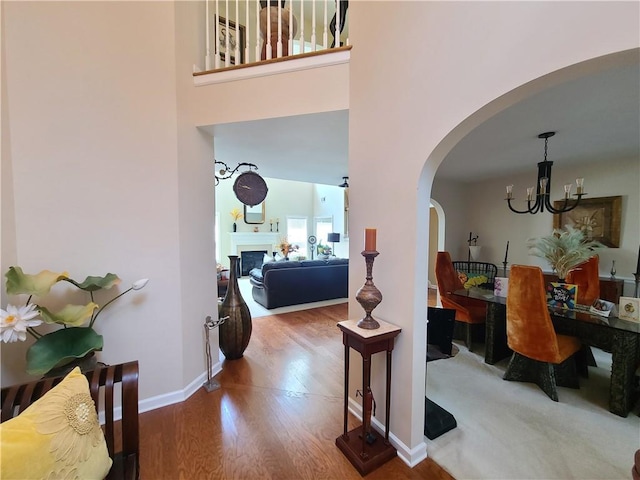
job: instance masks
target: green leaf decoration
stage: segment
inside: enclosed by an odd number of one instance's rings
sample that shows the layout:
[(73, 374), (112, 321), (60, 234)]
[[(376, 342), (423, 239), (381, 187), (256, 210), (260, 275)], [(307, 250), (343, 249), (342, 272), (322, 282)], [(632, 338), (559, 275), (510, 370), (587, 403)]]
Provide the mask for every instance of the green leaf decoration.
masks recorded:
[(27, 372), (31, 375), (43, 375), (53, 368), (64, 365), (76, 358), (81, 358), (92, 351), (101, 351), (103, 347), (103, 337), (95, 332), (92, 328), (84, 327), (74, 327), (57, 330), (38, 339), (27, 351)]
[(528, 244), (530, 254), (547, 260), (560, 279), (564, 279), (570, 270), (574, 267), (586, 261), (593, 255), (595, 249), (605, 247), (599, 242), (585, 239), (584, 234), (581, 230), (575, 229), (567, 225), (564, 230), (555, 229), (551, 235), (545, 236), (530, 240)]
[(89, 276), (81, 283), (79, 283), (74, 280), (70, 278), (65, 278), (66, 281), (72, 283), (77, 287), (85, 291), (91, 292), (103, 289), (109, 289), (115, 285), (119, 284), (121, 280), (117, 275), (112, 273), (107, 273), (104, 277), (94, 276)]
[(52, 286), (59, 281), (67, 279), (68, 276), (67, 272), (58, 273), (44, 270), (36, 275), (25, 274), (20, 267), (10, 267), (5, 276), (7, 280), (6, 285), (6, 290), (9, 295), (24, 294), (39, 296), (43, 296), (49, 293)]
[(44, 307), (39, 307), (40, 314), (45, 323), (52, 324), (59, 324), (74, 327), (79, 327), (91, 319), (94, 311), (99, 307), (96, 303), (91, 302), (86, 305), (67, 305), (61, 310), (55, 313), (50, 311)]

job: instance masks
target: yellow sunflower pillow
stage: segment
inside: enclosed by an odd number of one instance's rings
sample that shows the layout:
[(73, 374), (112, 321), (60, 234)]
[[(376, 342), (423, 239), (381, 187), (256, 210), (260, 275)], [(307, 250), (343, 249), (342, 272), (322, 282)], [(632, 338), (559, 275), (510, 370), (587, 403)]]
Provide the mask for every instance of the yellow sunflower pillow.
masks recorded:
[(77, 367), (56, 386), (16, 417), (0, 424), (0, 479), (103, 479), (108, 473), (111, 467), (112, 461), (108, 454), (105, 438), (99, 424), (95, 406), (90, 394), (87, 380)]

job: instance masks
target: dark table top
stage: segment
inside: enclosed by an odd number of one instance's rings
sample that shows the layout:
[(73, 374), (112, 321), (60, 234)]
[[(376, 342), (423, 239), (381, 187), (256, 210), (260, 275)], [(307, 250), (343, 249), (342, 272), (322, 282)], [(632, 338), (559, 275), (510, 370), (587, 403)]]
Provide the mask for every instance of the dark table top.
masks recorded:
[[(605, 317), (591, 313), (588, 306), (579, 305), (577, 308), (572, 310), (549, 306), (549, 312), (552, 316), (576, 320), (593, 324), (607, 326), (619, 330), (627, 331), (640, 334), (640, 323), (624, 320), (614, 316)], [(467, 290), (465, 289), (453, 292), (454, 295), (482, 300), (488, 302), (506, 305), (507, 300), (506, 297), (495, 296), (492, 291), (478, 288), (472, 288)]]

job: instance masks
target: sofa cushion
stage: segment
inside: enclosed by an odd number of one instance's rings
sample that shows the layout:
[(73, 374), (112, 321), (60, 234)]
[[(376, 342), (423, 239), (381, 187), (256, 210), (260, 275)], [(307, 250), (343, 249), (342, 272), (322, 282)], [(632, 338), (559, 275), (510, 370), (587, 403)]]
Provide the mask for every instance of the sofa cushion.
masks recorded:
[(327, 265), (327, 260), (324, 260), (321, 259), (317, 260), (305, 260), (300, 262), (301, 266), (305, 267), (314, 266), (323, 266)]
[(281, 261), (277, 262), (271, 262), (263, 265), (262, 270), (263, 276), (269, 270), (275, 269), (279, 269), (296, 268), (300, 267), (300, 262), (294, 261)]
[(327, 259), (327, 264), (330, 265), (342, 265), (349, 264), (349, 259), (347, 258), (332, 258), (328, 260)]
[(257, 282), (262, 282), (263, 280), (263, 276), (262, 267), (258, 268), (254, 268), (250, 270), (249, 275), (250, 279), (253, 279), (259, 281)]

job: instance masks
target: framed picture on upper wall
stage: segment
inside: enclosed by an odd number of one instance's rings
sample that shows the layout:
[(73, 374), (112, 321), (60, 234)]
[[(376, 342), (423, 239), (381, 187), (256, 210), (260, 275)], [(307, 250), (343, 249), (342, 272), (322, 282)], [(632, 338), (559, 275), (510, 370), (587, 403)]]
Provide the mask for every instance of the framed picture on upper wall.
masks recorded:
[[(236, 22), (227, 19), (221, 16), (217, 17), (216, 31), (217, 44), (221, 62), (225, 63), (226, 55), (230, 55), (230, 65), (240, 64), (244, 63), (245, 37), (245, 26), (238, 24), (236, 29)], [(237, 46), (239, 50), (239, 63), (234, 55)], [(227, 46), (227, 39), (228, 41), (228, 49)]]
[[(610, 247), (619, 248), (620, 242), (622, 199), (621, 195), (612, 197), (582, 198), (578, 206), (574, 209), (566, 213), (554, 214), (553, 227), (559, 229), (563, 228), (567, 225), (582, 231), (587, 239), (598, 241), (604, 245)], [(554, 208), (562, 208), (564, 200), (554, 201)]]

